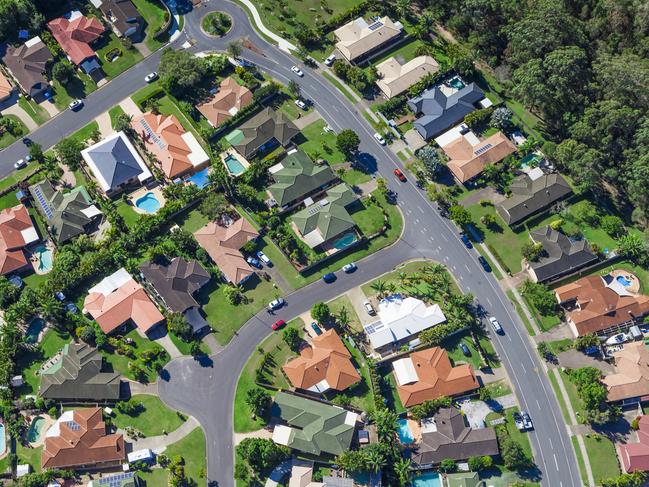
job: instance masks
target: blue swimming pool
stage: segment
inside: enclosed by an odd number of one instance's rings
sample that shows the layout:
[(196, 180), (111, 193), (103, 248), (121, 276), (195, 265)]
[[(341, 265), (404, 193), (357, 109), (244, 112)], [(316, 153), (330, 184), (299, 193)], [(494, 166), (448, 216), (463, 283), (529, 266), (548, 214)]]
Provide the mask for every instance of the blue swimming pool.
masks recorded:
[(356, 241), (356, 235), (352, 232), (344, 235), (335, 241), (333, 243), (333, 247), (339, 250), (345, 249), (351, 245)]
[(240, 161), (236, 157), (229, 155), (224, 158), (224, 162), (230, 174), (234, 176), (238, 176), (244, 173), (246, 169)]
[(32, 319), (27, 329), (25, 337), (25, 342), (32, 344), (37, 342), (41, 332), (45, 326), (45, 321), (41, 318), (36, 317)]
[(458, 78), (452, 78), (448, 83), (450, 87), (460, 90), (466, 86), (464, 82)]
[(631, 286), (632, 282), (623, 276), (620, 275), (616, 277), (617, 282), (619, 282), (622, 286), (627, 287)]
[(39, 259), (38, 264), (38, 271), (45, 273), (51, 271), (53, 267), (53, 253), (52, 249), (48, 248), (44, 245), (39, 245), (34, 251), (34, 255)]
[(0, 456), (3, 455), (6, 451), (6, 442), (5, 427), (3, 423), (0, 423)]
[(426, 472), (419, 475), (413, 477), (412, 483), (413, 487), (441, 487), (441, 479), (439, 474), (435, 472)]
[(136, 207), (147, 213), (156, 213), (161, 207), (160, 203), (157, 198), (153, 192), (148, 192), (143, 196), (137, 199), (135, 203)]
[(43, 426), (44, 426), (45, 420), (42, 416), (36, 416), (32, 421), (27, 434), (27, 440), (31, 443), (37, 442), (40, 439)]
[(200, 189), (202, 189), (209, 184), (209, 168), (205, 168), (191, 176), (186, 180), (196, 185)]
[(414, 441), (414, 437), (406, 419), (399, 419), (397, 422), (397, 431), (399, 439), (402, 444), (409, 444)]

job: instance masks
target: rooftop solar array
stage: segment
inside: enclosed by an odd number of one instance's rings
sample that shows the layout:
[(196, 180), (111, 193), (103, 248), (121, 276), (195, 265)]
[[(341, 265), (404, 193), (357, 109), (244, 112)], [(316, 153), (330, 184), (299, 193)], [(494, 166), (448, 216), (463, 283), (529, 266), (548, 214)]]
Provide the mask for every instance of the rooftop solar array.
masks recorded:
[(155, 134), (148, 123), (145, 119), (141, 119), (141, 124), (144, 128), (144, 129), (148, 136), (152, 141), (154, 143), (161, 149), (165, 149), (167, 147), (166, 146), (162, 140)]
[(73, 421), (66, 421), (65, 423), (68, 428), (72, 431), (78, 431), (80, 430), (80, 426), (77, 422)]
[(118, 487), (122, 486), (124, 482), (128, 481), (132, 481), (134, 477), (134, 472), (124, 472), (119, 474), (108, 477), (104, 477), (98, 480), (98, 485), (106, 487)]
[(42, 208), (45, 215), (48, 220), (52, 220), (54, 216), (53, 212), (47, 201), (41, 191), (40, 187), (34, 185), (33, 190), (37, 199), (39, 203)]
[(374, 31), (383, 26), (383, 23), (379, 21), (375, 22), (368, 27), (370, 31)]
[(493, 146), (491, 143), (489, 143), (487, 144), (475, 151), (475, 156), (479, 155), (483, 153), (489, 149)]

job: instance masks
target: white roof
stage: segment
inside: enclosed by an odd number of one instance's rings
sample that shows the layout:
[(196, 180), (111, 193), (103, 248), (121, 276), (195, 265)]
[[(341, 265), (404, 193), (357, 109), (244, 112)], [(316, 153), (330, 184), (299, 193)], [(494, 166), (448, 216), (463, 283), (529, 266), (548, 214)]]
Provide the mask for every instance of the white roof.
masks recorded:
[(281, 170), (284, 167), (282, 163), (280, 162), (279, 162), (268, 169), (268, 170), (270, 174), (274, 174)]
[(493, 103), (490, 99), (485, 97), (478, 103), (480, 104), (482, 108), (487, 108), (493, 105)]
[(122, 286), (133, 278), (132, 277), (125, 268), (122, 268), (111, 275), (106, 277), (96, 285), (88, 290), (88, 294), (95, 293), (103, 294), (105, 296), (111, 293)]
[(345, 420), (345, 424), (348, 425), (354, 426), (358, 420), (358, 414), (355, 413), (348, 410), (346, 416)]
[(414, 383), (419, 380), (416, 370), (410, 356), (402, 359), (397, 360), (392, 363), (398, 385), (402, 386), (405, 385)]
[(82, 215), (83, 214), (88, 218), (92, 218), (95, 216), (102, 214), (101, 210), (100, 210), (95, 206), (97, 205), (93, 205), (81, 210)]
[(36, 230), (34, 226), (32, 226), (28, 228), (21, 231), (22, 238), (24, 239), (25, 243), (25, 244), (29, 244), (39, 240), (39, 238)]
[(465, 139), (473, 146), (474, 146), (480, 143), (479, 138), (473, 132), (469, 130), (467, 124), (461, 123), (450, 129), (434, 139), (437, 144), (441, 147), (445, 147), (454, 141), (462, 136), (462, 130), (468, 130), (464, 135)]
[(31, 470), (30, 464), (18, 464), (16, 470), (16, 475), (17, 477), (21, 477), (30, 473), (30, 468)]
[(426, 418), (421, 420), (421, 430), (422, 434), (425, 433), (437, 432), (437, 427), (435, 421), (433, 417), (429, 417), (431, 418)]
[(36, 44), (42, 42), (41, 38), (39, 36), (35, 36), (24, 43), (26, 47), (31, 47)]
[(209, 157), (205, 151), (191, 132), (185, 132), (181, 137), (187, 145), (191, 151), (188, 158), (194, 167), (198, 166), (209, 160)]
[(142, 450), (133, 451), (127, 455), (128, 461), (130, 463), (153, 458), (153, 452), (149, 449), (140, 449)]
[(287, 446), (290, 440), (290, 437), (292, 432), (292, 428), (284, 425), (276, 425), (273, 431), (272, 439), (275, 443)]
[(65, 422), (74, 421), (74, 415), (73, 417), (74, 410), (69, 410), (64, 412), (50, 428), (45, 432), (45, 437), (55, 437), (60, 436), (60, 424)]
[(311, 387), (307, 389), (309, 391), (319, 393), (323, 393), (330, 389), (330, 386), (325, 378), (323, 380)]

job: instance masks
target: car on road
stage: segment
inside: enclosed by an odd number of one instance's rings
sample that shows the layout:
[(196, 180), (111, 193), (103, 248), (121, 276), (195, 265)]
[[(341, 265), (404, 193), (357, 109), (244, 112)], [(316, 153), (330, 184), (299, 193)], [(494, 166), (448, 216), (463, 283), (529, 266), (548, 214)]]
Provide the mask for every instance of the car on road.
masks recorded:
[(268, 304), (268, 309), (271, 310), (275, 310), (280, 308), (285, 304), (285, 300), (283, 298), (279, 297)]
[(401, 170), (397, 168), (393, 172), (396, 177), (402, 182), (406, 182), (407, 180), (406, 176), (403, 174)]
[(525, 428), (524, 421), (522, 415), (517, 412), (514, 412), (512, 416), (516, 427), (518, 430), (523, 431)]
[(14, 163), (14, 168), (17, 170), (21, 169), (27, 166), (27, 162), (23, 159), (20, 159)]
[(33, 144), (32, 138), (31, 140), (29, 137), (24, 137), (22, 140), (23, 144), (29, 146)]
[(492, 327), (496, 333), (501, 334), (503, 333), (503, 328), (495, 317), (489, 317), (489, 322), (491, 323)]
[(343, 266), (342, 269), (345, 273), (350, 273), (354, 272), (357, 268), (356, 264), (352, 262)]
[(275, 331), (280, 329), (284, 327), (286, 324), (287, 323), (283, 320), (278, 320), (272, 325), (272, 329)]
[(473, 247), (472, 243), (469, 238), (466, 234), (463, 233), (459, 235), (461, 240), (468, 249), (472, 249)]
[(326, 58), (324, 62), (326, 66), (332, 66), (336, 58), (335, 54), (332, 54)]
[(323, 333), (321, 328), (319, 327), (318, 323), (314, 321), (314, 322), (311, 323), (311, 327), (317, 336), (319, 336)]
[(469, 357), (471, 356), (471, 353), (469, 349), (465, 343), (460, 343), (459, 347), (461, 350), (464, 356)]
[(159, 76), (157, 72), (151, 72), (145, 76), (145, 81), (146, 83), (150, 83), (156, 80)]
[(382, 145), (386, 145), (386, 142), (384, 138), (378, 133), (374, 133), (373, 137)]
[(294, 65), (294, 66), (291, 67), (291, 71), (298, 75), (299, 77), (303, 77), (304, 75), (304, 74), (301, 69)]
[(258, 259), (266, 265), (272, 268), (273, 264), (269, 257), (265, 256), (267, 255), (262, 251), (258, 251), (256, 255), (257, 255)]
[(521, 414), (523, 422), (524, 429), (527, 430), (531, 430), (534, 428), (533, 423), (530, 416), (526, 411), (522, 411)]
[(84, 104), (84, 103), (82, 100), (76, 99), (69, 104), (69, 109), (73, 111), (76, 111), (82, 108)]
[(301, 99), (296, 99), (294, 103), (297, 106), (301, 109), (306, 111), (308, 108), (307, 104)]
[(493, 270), (492, 269), (489, 263), (484, 256), (480, 255), (478, 258), (479, 263), (482, 265), (483, 269), (487, 272), (491, 272)]
[(248, 256), (246, 260), (248, 264), (249, 264), (254, 267), (260, 269), (262, 269), (262, 266), (259, 260), (251, 256)]
[(334, 282), (337, 278), (335, 274), (333, 273), (328, 273), (324, 275), (323, 276), (322, 278), (325, 283), (330, 283)]
[(366, 311), (369, 315), (373, 316), (377, 313), (376, 312), (372, 305), (369, 301), (365, 301), (363, 304), (364, 307)]

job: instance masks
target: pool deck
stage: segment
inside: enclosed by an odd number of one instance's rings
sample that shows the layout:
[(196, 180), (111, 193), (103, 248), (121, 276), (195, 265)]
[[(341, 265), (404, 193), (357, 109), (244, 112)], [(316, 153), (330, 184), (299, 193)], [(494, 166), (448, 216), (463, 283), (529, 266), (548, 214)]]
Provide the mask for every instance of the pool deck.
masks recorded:
[(51, 241), (47, 240), (47, 241), (37, 243), (37, 244), (29, 249), (28, 250), (29, 259), (35, 273), (40, 275), (44, 275), (49, 273), (53, 269), (40, 269), (41, 258), (39, 253), (35, 250), (41, 246), (44, 246), (52, 252), (52, 261), (53, 263), (55, 249), (54, 245)]
[(623, 287), (629, 292), (636, 295), (640, 293), (640, 282), (638, 278), (633, 274), (625, 270), (617, 269), (609, 273), (616, 279), (621, 276), (622, 277), (631, 283), (627, 286)]
[[(26, 420), (31, 428), (31, 423), (36, 417), (40, 416), (44, 421), (40, 429), (40, 432), (38, 440), (34, 442), (29, 442), (29, 445), (34, 448), (37, 448), (44, 444), (45, 434), (54, 423), (56, 421), (48, 415), (43, 413), (37, 415), (32, 417), (25, 415)], [(29, 426), (25, 432), (25, 438), (26, 440), (29, 430)]]
[(156, 186), (150, 189), (143, 186), (132, 193), (129, 197), (133, 209), (136, 213), (141, 214), (146, 214), (150, 215), (158, 212), (150, 213), (143, 210), (137, 207), (136, 202), (138, 199), (144, 196), (149, 193), (153, 193), (156, 198), (159, 201), (161, 209), (165, 205), (166, 201), (163, 195), (162, 188), (161, 186)]
[[(231, 177), (237, 177), (244, 173), (248, 169), (250, 165), (248, 161), (235, 150), (231, 148), (223, 152), (219, 155), (222, 162), (226, 170)], [(244, 170), (239, 174), (233, 174), (230, 170), (225, 160), (229, 156), (235, 158), (243, 166)]]

